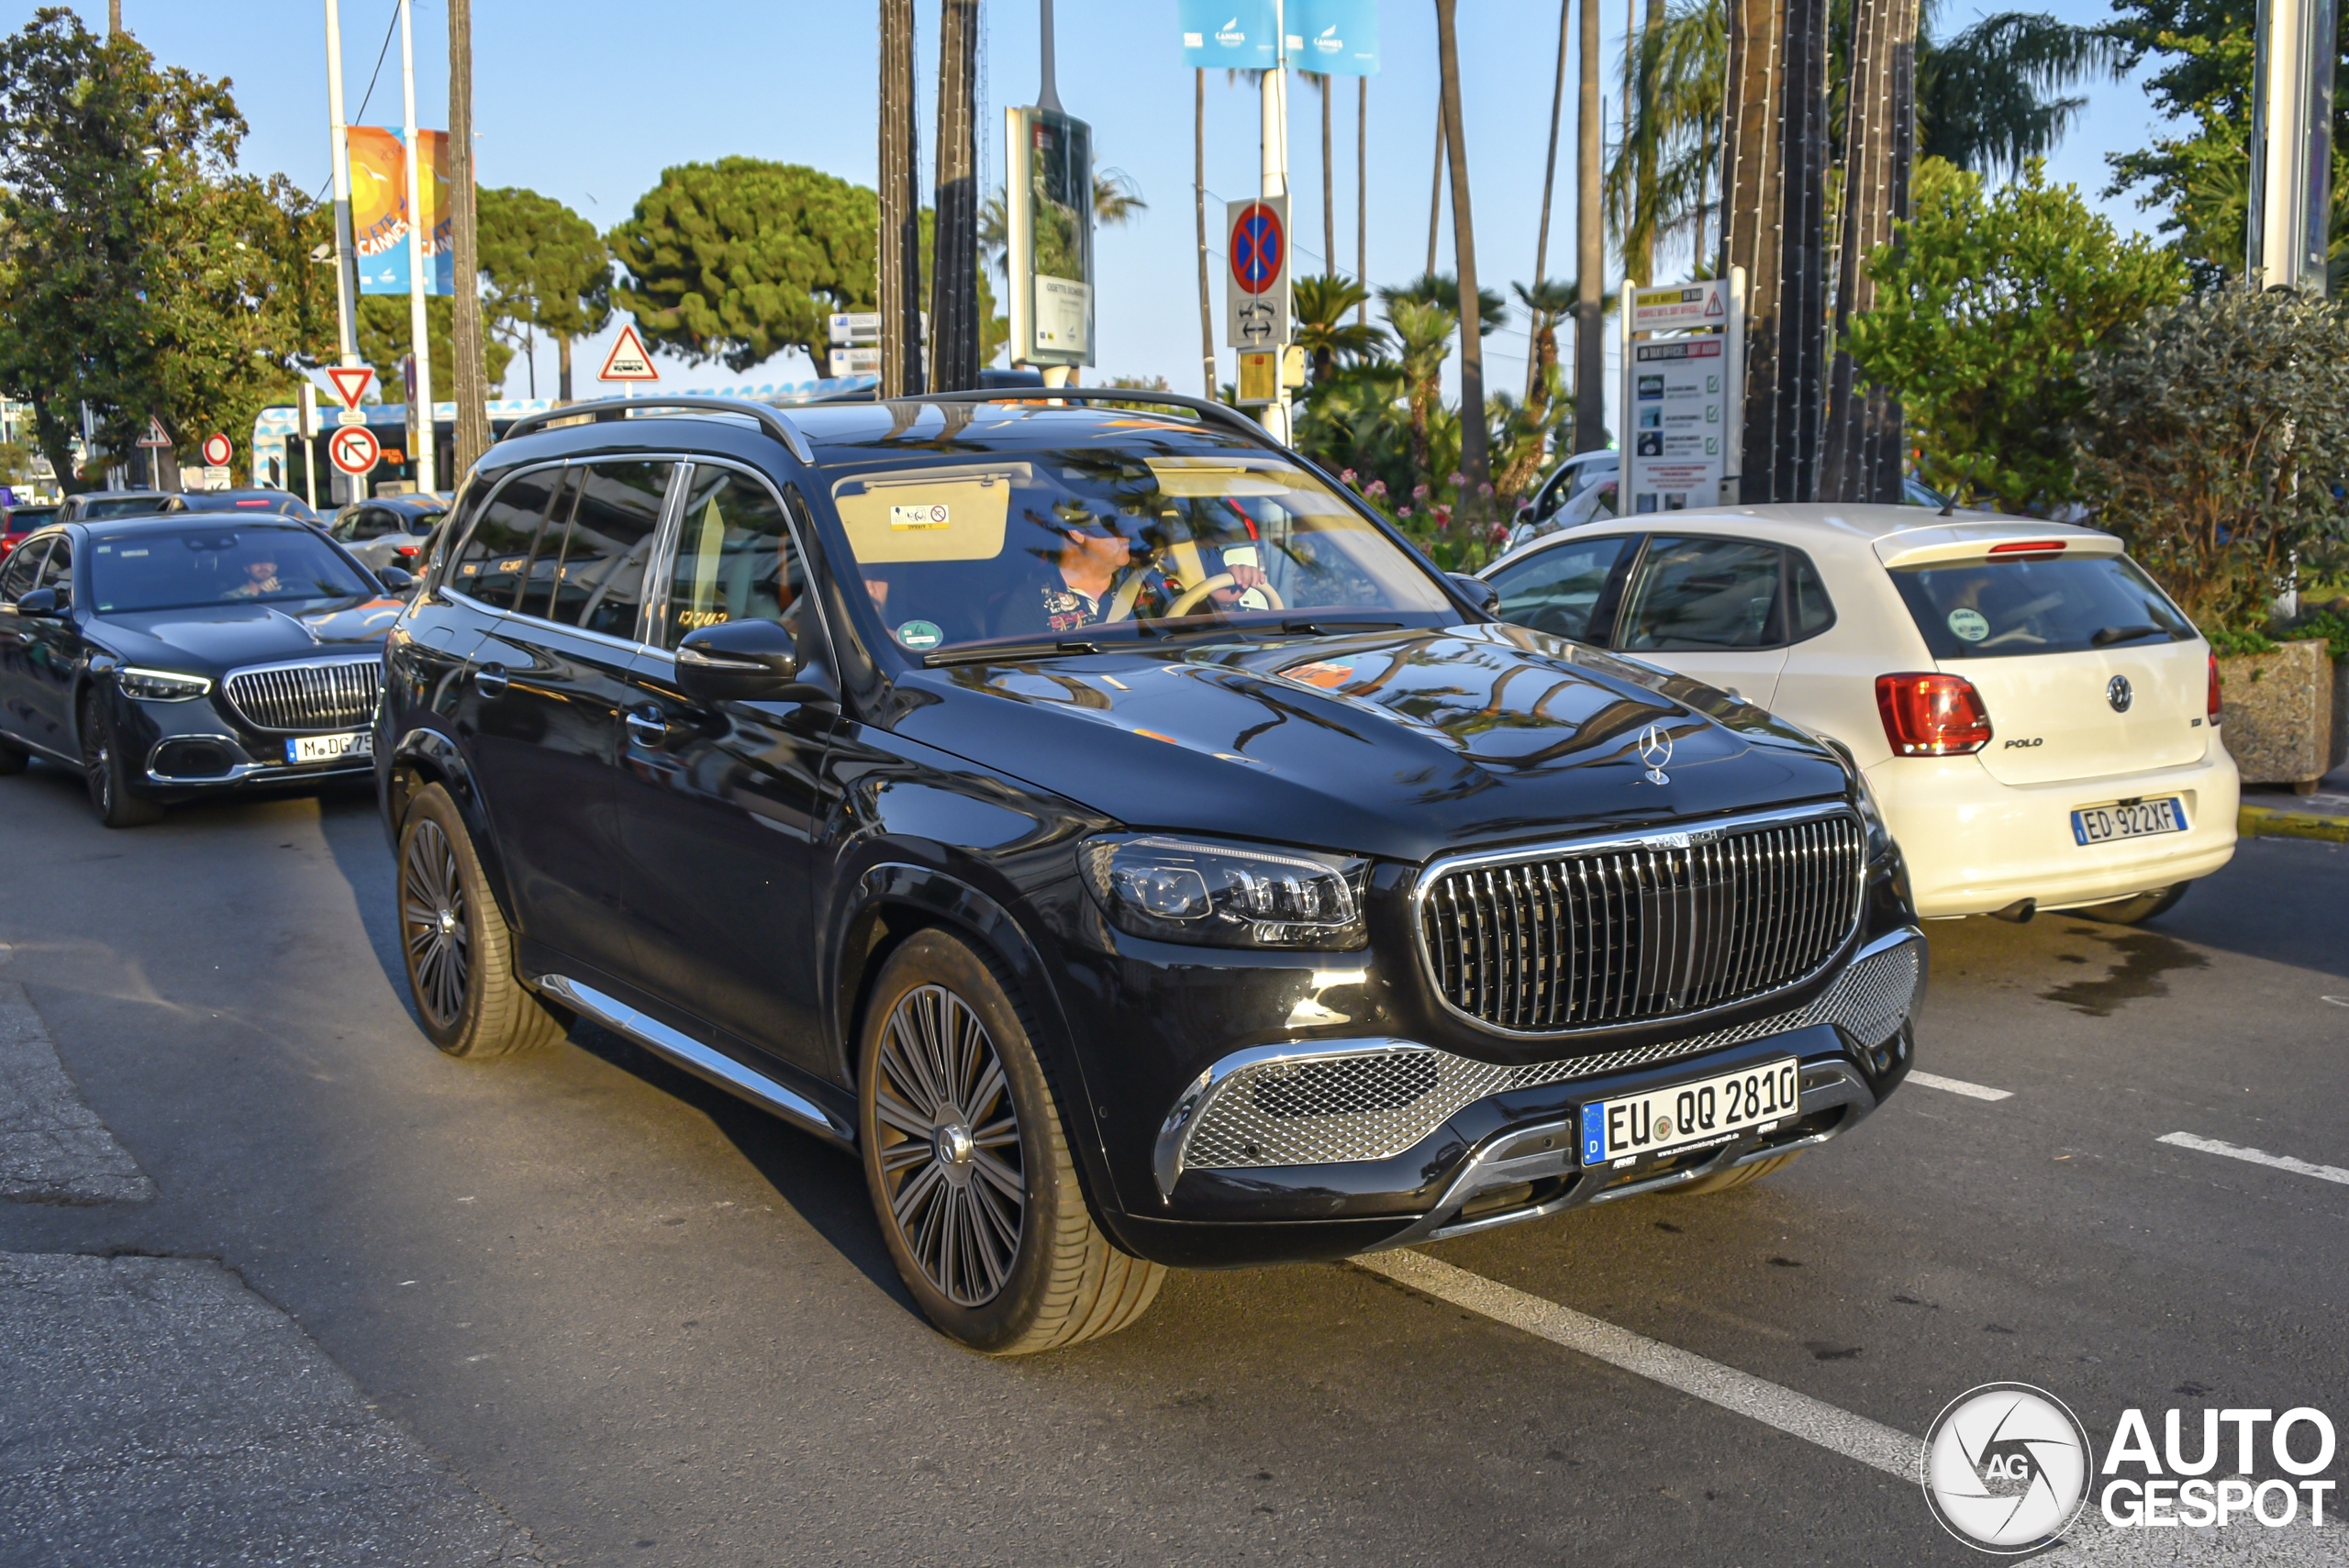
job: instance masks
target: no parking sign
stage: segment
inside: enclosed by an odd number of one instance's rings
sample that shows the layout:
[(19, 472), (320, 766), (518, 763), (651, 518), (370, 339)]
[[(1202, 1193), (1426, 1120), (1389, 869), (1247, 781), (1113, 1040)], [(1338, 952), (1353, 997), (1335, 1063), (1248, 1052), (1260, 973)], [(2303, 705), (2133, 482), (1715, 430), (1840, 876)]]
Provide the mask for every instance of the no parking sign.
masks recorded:
[(1288, 342), (1290, 332), (1290, 277), (1287, 233), (1288, 203), (1286, 195), (1231, 202), (1227, 205), (1227, 342), (1241, 350), (1275, 349)]

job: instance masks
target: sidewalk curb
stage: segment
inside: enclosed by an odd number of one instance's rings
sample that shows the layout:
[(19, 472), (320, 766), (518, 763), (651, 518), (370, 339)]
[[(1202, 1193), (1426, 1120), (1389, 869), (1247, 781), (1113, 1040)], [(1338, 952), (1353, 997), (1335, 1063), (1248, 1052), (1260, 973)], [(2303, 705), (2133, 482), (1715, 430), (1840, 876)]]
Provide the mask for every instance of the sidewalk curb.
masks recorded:
[(2239, 807), (2238, 837), (2273, 836), (2349, 842), (2349, 817), (2290, 811), (2247, 805)]

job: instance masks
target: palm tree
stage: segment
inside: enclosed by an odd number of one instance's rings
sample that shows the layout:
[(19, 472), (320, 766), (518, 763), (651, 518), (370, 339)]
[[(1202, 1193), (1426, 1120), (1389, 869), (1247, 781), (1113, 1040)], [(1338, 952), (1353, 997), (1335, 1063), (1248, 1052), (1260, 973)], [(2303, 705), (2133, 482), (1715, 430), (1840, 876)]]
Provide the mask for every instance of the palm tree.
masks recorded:
[(1977, 172), (2011, 175), (2030, 158), (2050, 152), (2086, 105), (2086, 98), (2054, 95), (2093, 75), (2121, 76), (2125, 56), (2122, 41), (2099, 28), (2073, 26), (2048, 15), (2009, 12), (1986, 17), (1940, 44), (1932, 39), (1932, 6), (1928, 4), (1918, 40), (1916, 65), (1920, 156), (1937, 156)]
[[(1119, 168), (1106, 168), (1096, 172), (1093, 183), (1094, 217), (1097, 227), (1122, 227), (1149, 207), (1132, 177)], [(1008, 266), (1008, 222), (1003, 190), (998, 187), (980, 208), (978, 226), (980, 253), (1001, 273)]]
[(1598, 0), (1582, 0), (1578, 72), (1576, 246), (1577, 257), (1576, 349), (1574, 386), (1576, 414), (1574, 442), (1575, 451), (1603, 450), (1607, 443), (1603, 407), (1604, 354), (1602, 303), (1605, 288), (1601, 172), (1603, 134), (1599, 88), (1600, 17)]
[(1700, 271), (1705, 266), (1705, 221), (1712, 202), (1727, 60), (1726, 14), (1722, 0), (1682, 0), (1669, 7), (1651, 6), (1650, 23), (1636, 40), (1629, 133), (1605, 177), (1608, 209), (1630, 275), (1652, 282), (1657, 244), (1685, 230), (1693, 230), (1693, 256)]
[(1294, 339), (1307, 353), (1317, 388), (1335, 376), (1341, 358), (1354, 365), (1383, 361), (1388, 339), (1384, 329), (1360, 322), (1345, 320), (1346, 313), (1364, 305), (1370, 295), (1358, 281), (1341, 275), (1328, 273), (1295, 279), (1292, 301), (1292, 329)]
[[(1459, 272), (1460, 309), (1464, 319), (1481, 311), (1482, 295), (1477, 284), (1473, 214), (1462, 104), (1456, 28), (1456, 0), (1435, 0), (1440, 64), (1441, 96), (1448, 142), (1455, 264)], [(1486, 424), (1482, 331), (1464, 335), (1461, 351), (1461, 466), (1470, 490), (1463, 495), (1463, 507), (1474, 517), (1483, 512), (1482, 495), (1487, 493), (1491, 475), (1488, 431)]]
[(1572, 284), (1564, 280), (1546, 279), (1533, 284), (1517, 284), (1513, 290), (1529, 317), (1532, 335), (1529, 355), (1531, 390), (1522, 406), (1538, 424), (1545, 420), (1549, 405), (1563, 390), (1559, 384), (1556, 327), (1575, 308), (1575, 295)]
[[(1382, 301), (1406, 300), (1438, 305), (1457, 317), (1459, 306), (1459, 284), (1455, 274), (1448, 272), (1428, 272), (1406, 284), (1382, 288), (1378, 292)], [(1505, 300), (1497, 291), (1479, 287), (1478, 294), (1480, 332), (1488, 337), (1506, 322), (1508, 313)]]
[(1456, 313), (1442, 305), (1411, 297), (1401, 291), (1380, 291), (1388, 321), (1400, 346), (1400, 361), (1408, 404), (1409, 451), (1413, 473), (1423, 482), (1431, 475), (1431, 431), (1440, 401), (1442, 369), (1459, 323)]

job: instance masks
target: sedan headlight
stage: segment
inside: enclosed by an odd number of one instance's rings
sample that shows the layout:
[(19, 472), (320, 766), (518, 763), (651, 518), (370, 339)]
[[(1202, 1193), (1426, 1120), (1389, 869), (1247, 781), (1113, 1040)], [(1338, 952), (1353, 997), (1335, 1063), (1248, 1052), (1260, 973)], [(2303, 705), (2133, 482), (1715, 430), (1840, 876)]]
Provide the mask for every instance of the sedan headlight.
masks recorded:
[(143, 700), (164, 701), (184, 701), (203, 696), (211, 690), (212, 683), (209, 678), (184, 673), (127, 666), (118, 671), (116, 678), (117, 686), (128, 695)]
[(1367, 945), (1361, 899), (1368, 862), (1356, 858), (1147, 835), (1095, 837), (1080, 845), (1080, 862), (1094, 895), (1112, 925), (1130, 935), (1156, 940), (1230, 948), (1349, 950)]

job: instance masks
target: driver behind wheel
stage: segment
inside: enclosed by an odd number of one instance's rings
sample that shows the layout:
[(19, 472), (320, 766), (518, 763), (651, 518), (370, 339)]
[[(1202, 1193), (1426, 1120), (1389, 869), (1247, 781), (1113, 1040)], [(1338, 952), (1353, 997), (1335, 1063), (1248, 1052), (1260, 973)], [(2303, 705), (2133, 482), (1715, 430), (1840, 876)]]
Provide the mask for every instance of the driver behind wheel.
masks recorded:
[(1037, 551), (1050, 562), (1040, 584), (1015, 595), (997, 620), (996, 633), (1070, 632), (1111, 620), (1168, 616), (1186, 590), (1219, 576), (1229, 576), (1230, 585), (1211, 590), (1208, 601), (1219, 608), (1242, 605), (1241, 595), (1267, 581), (1252, 548), (1223, 550), (1186, 539), (1169, 548), (1173, 573), (1154, 563), (1148, 540), (1136, 537), (1136, 520), (1115, 514), (1098, 514), (1074, 498), (1055, 506), (1050, 528), (1062, 542)]

